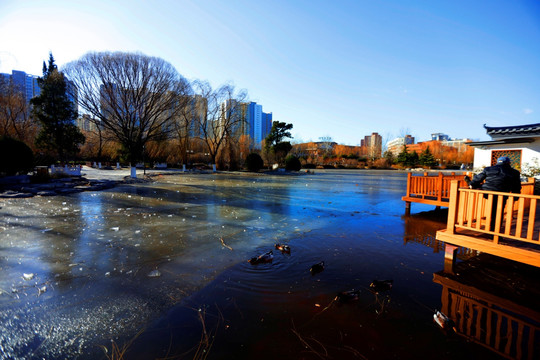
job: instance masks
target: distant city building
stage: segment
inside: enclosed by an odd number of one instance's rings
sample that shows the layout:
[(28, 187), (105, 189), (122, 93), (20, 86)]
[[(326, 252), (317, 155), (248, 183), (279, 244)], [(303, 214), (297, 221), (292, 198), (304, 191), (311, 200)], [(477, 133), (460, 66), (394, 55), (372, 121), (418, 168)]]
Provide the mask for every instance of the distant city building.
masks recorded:
[(466, 139), (450, 139), (446, 141), (441, 141), (442, 145), (453, 147), (458, 149), (458, 151), (463, 151), (467, 148), (464, 147), (468, 146), (468, 144), (472, 142), (472, 139), (464, 138)]
[(234, 124), (231, 130), (234, 136), (239, 137), (243, 135), (250, 137), (254, 148), (261, 149), (261, 143), (270, 132), (272, 125), (272, 113), (266, 113), (262, 111), (262, 105), (257, 104), (256, 102), (242, 103), (238, 103), (237, 100), (232, 99), (225, 101), (222, 105), (222, 112), (224, 117), (237, 116), (239, 117), (233, 121)]
[(253, 142), (254, 147), (261, 150), (261, 143), (266, 137), (269, 134), (272, 127), (272, 113), (266, 113), (262, 111), (262, 105), (260, 105), (255, 102), (251, 102), (248, 104), (247, 119), (247, 124), (249, 131), (248, 135), (249, 135)]
[(387, 146), (389, 151), (395, 155), (397, 155), (402, 151), (404, 146), (407, 145), (414, 144), (415, 142), (415, 138), (409, 135), (404, 136), (406, 137), (400, 137), (389, 141)]
[(78, 91), (74, 83), (66, 78), (65, 80), (66, 82), (66, 94), (68, 98), (68, 99), (72, 104), (74, 110), (78, 112)]
[(449, 141), (450, 139), (451, 138), (447, 135), (442, 133), (434, 133), (432, 134), (431, 135), (431, 140), (436, 141)]
[(375, 132), (370, 135), (363, 138), (365, 139), (361, 139), (361, 147), (366, 147), (367, 155), (372, 158), (377, 158), (381, 157), (382, 153), (382, 136)]
[(41, 90), (37, 82), (39, 77), (34, 75), (27, 74), (23, 71), (13, 70), (12, 74), (8, 74), (4, 73), (0, 74), (1, 80), (7, 84), (11, 82), (23, 95), (26, 102), (28, 104), (32, 98), (40, 94)]
[[(254, 102), (242, 103), (238, 106), (226, 106), (226, 108), (235, 108), (242, 121), (240, 121), (235, 124), (235, 129), (233, 129), (233, 133), (237, 136), (244, 135), (248, 135), (252, 142), (254, 148), (261, 149), (261, 143), (271, 131), (273, 117), (272, 113), (266, 113), (262, 111), (262, 106)], [(237, 100), (228, 100), (232, 102)]]
[(440, 141), (442, 145), (457, 148), (459, 152), (464, 150), (467, 143), (472, 142), (472, 140), (467, 138), (463, 139), (453, 139), (448, 136), (448, 135), (441, 133), (435, 133), (431, 134), (431, 140), (434, 141)]
[(97, 130), (96, 122), (94, 121), (90, 115), (86, 114), (84, 114), (76, 120), (76, 124), (79, 129), (85, 131), (89, 132)]
[[(40, 95), (41, 93), (41, 89), (38, 83), (39, 76), (27, 74), (26, 72), (13, 69), (11, 74), (1, 73), (0, 78), (4, 86), (12, 84), (24, 97), (26, 104), (29, 104), (31, 99)], [(66, 77), (66, 95), (71, 102), (74, 110), (78, 111), (78, 92), (73, 82), (69, 81)], [(0, 91), (5, 91), (1, 87)]]
[(248, 119), (249, 135), (253, 141), (256, 148), (260, 148), (262, 139), (262, 105), (260, 105), (255, 102), (251, 102), (248, 106)]
[(271, 130), (273, 122), (273, 117), (272, 113), (268, 113), (262, 112), (262, 132), (261, 136), (263, 140), (267, 137)]
[(206, 125), (205, 120), (207, 113), (207, 106), (208, 108), (207, 99), (199, 95), (193, 95), (188, 97), (186, 104), (181, 117), (180, 116), (180, 121), (185, 123), (187, 127), (187, 136), (191, 138), (202, 138), (204, 133), (204, 128)]
[(105, 118), (112, 118), (116, 116), (116, 112), (120, 112), (121, 117), (139, 127), (141, 114), (143, 110), (135, 102), (134, 90), (128, 89), (124, 89), (114, 83), (107, 82), (100, 85), (100, 95), (101, 115)]

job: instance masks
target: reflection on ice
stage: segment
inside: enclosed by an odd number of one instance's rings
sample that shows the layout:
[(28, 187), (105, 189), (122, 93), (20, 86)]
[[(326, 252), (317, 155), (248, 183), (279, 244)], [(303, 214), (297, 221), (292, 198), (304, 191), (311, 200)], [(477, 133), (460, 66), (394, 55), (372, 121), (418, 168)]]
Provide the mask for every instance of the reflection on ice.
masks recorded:
[[(59, 338), (74, 342), (70, 348), (74, 353), (96, 350), (87, 348), (89, 342), (132, 331), (149, 319), (154, 312), (175, 302), (202, 286), (225, 268), (245, 260), (246, 254), (262, 244), (289, 238), (291, 234), (310, 230), (319, 226), (307, 218), (300, 225), (291, 217), (296, 211), (287, 181), (274, 182), (270, 180), (245, 177), (216, 179), (203, 175), (195, 177), (172, 177), (161, 183), (132, 185), (101, 192), (87, 192), (64, 197), (56, 197), (8, 200), (2, 206), (0, 249), (0, 289), (1, 319), (5, 321), (2, 329), (3, 336), (1, 344), (6, 354), (19, 355), (29, 352), (37, 342), (46, 340), (48, 328), (36, 324), (49, 324)], [(101, 329), (92, 340), (69, 324), (60, 324), (62, 318), (67, 319), (74, 325), (83, 322)], [(116, 314), (105, 320), (82, 320), (95, 310), (101, 313), (105, 310)], [(137, 321), (128, 321), (122, 313), (133, 311), (134, 302), (139, 302), (139, 317)], [(64, 350), (42, 346), (43, 355), (52, 357)], [(130, 301), (118, 301), (128, 295)], [(16, 330), (22, 327), (28, 331)]]

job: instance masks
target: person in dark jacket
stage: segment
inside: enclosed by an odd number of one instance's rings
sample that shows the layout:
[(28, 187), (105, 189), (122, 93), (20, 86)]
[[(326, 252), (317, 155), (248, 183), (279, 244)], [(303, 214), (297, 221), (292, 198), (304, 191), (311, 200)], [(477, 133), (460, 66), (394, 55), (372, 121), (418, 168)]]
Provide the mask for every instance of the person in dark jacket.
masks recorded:
[[(487, 167), (480, 173), (474, 176), (472, 180), (469, 183), (469, 188), (493, 191), (515, 193), (520, 193), (521, 189), (521, 176), (519, 171), (511, 167), (511, 162), (509, 158), (505, 156), (498, 158), (496, 165)], [(498, 198), (496, 195), (493, 199), (490, 226), (490, 231), (493, 231), (495, 226)], [(507, 197), (503, 196), (503, 209), (506, 203)], [(487, 198), (486, 193), (483, 197)]]
[(470, 184), (470, 188), (478, 188), (484, 190), (515, 193), (520, 193), (521, 189), (521, 176), (519, 171), (512, 168), (510, 159), (505, 156), (498, 158), (496, 165), (487, 167), (480, 173), (474, 176)]

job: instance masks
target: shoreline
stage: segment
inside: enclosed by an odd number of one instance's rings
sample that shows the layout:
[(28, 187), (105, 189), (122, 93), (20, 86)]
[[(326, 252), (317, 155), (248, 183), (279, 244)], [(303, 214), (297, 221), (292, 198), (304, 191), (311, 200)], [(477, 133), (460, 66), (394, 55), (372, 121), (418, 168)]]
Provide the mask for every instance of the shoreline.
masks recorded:
[(122, 184), (129, 184), (156, 181), (152, 179), (159, 176), (178, 175), (187, 175), (208, 174), (225, 175), (290, 176), (315, 175), (320, 173), (347, 171), (351, 172), (374, 171), (408, 172), (417, 173), (426, 172), (430, 173), (447, 172), (464, 172), (464, 170), (406, 169), (303, 169), (297, 172), (287, 171), (281, 169), (256, 172), (240, 171), (221, 171), (215, 172), (202, 170), (186, 171), (179, 169), (137, 169), (137, 178), (130, 178), (130, 169), (96, 169), (91, 167), (83, 166), (81, 176), (68, 176), (61, 178), (55, 178), (43, 183), (32, 183), (29, 176), (23, 177), (17, 182), (0, 184), (0, 198), (8, 199), (19, 198), (27, 198), (37, 196), (47, 196), (66, 195), (86, 191), (98, 191), (112, 188)]

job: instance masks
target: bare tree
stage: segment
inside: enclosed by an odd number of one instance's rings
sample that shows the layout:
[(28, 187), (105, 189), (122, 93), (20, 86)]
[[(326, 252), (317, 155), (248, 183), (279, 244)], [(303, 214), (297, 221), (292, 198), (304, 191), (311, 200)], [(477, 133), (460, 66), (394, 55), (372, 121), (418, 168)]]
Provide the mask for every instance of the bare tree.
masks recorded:
[(331, 136), (327, 135), (328, 136), (319, 137), (319, 144), (320, 144), (319, 148), (321, 151), (323, 155), (328, 155), (328, 156), (332, 154), (334, 145), (336, 144), (333, 140)]
[(228, 84), (222, 86), (217, 89), (212, 89), (211, 85), (207, 82), (199, 81), (195, 81), (192, 85), (195, 93), (201, 96), (205, 101), (203, 116), (198, 116), (194, 118), (195, 123), (194, 126), (197, 131), (200, 131), (201, 137), (207, 145), (208, 150), (212, 163), (216, 165), (216, 158), (225, 142), (240, 138), (245, 119), (242, 110), (242, 103), (247, 96), (245, 91), (235, 92), (234, 86)]
[(90, 52), (79, 59), (66, 65), (64, 72), (75, 85), (78, 102), (82, 110), (98, 120), (100, 125), (114, 136), (121, 145), (125, 155), (133, 167), (142, 157), (144, 148), (148, 141), (167, 138), (174, 130), (173, 124), (179, 115), (189, 90), (189, 84), (176, 70), (171, 64), (159, 58), (147, 56), (139, 53), (109, 52)]
[(34, 121), (30, 118), (30, 108), (24, 97), (23, 90), (14, 84), (12, 80), (7, 80), (0, 76), (0, 135), (8, 136), (24, 142), (31, 147), (33, 147), (34, 139), (37, 133), (38, 127)]
[(195, 150), (197, 139), (199, 139), (203, 136), (200, 124), (204, 124), (207, 108), (207, 100), (200, 95), (196, 94), (188, 95), (183, 99), (179, 115), (174, 123), (175, 135), (177, 141), (181, 163), (187, 165), (190, 153)]

